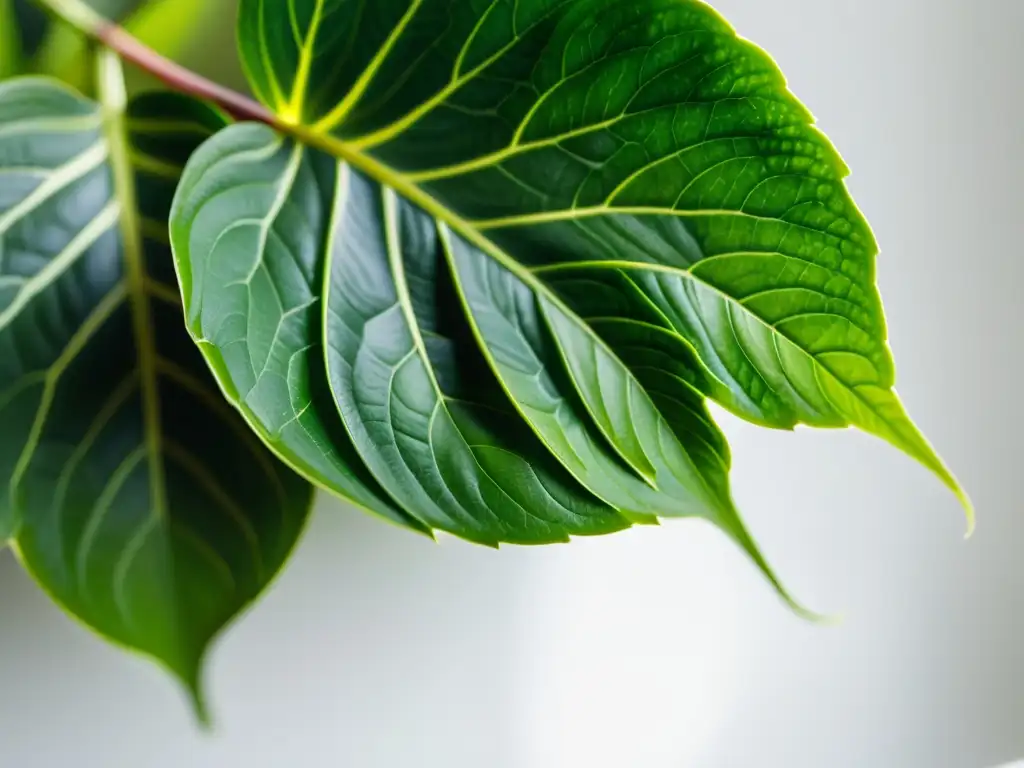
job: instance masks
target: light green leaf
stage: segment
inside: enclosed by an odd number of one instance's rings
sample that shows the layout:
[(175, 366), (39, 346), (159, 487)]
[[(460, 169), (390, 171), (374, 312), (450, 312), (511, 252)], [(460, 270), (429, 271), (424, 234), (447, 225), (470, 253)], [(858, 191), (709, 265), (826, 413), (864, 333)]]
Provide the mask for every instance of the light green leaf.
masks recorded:
[[(707, 393), (747, 419), (772, 426), (858, 427), (889, 441), (934, 471), (971, 509), (956, 480), (910, 420), (893, 391), (894, 375), (879, 295), (874, 283), (877, 244), (842, 182), (849, 171), (764, 51), (742, 39), (707, 4), (693, 0), (539, 0), (460, 2), (449, 0), (382, 0), (369, 7), (357, 0), (241, 1), (240, 47), (254, 90), (302, 139), (351, 162), (486, 251), (501, 250), (503, 263), (547, 283), (577, 270), (626, 272), (658, 324), (696, 350), (708, 376)], [(625, 456), (637, 458), (625, 435), (620, 433), (615, 447)]]
[(140, 97), (125, 114), (120, 70), (111, 54), (103, 56), (104, 104), (96, 105), (53, 81), (29, 77), (0, 83), (0, 425), (0, 534), (10, 536), (23, 564), (56, 601), (99, 634), (157, 660), (183, 681), (193, 696), (200, 716), (206, 717), (200, 686), (201, 661), (212, 638), (262, 591), (284, 563), (302, 529), (311, 499), (311, 488), (272, 457), (220, 395), (201, 357), (182, 328), (182, 311), (168, 244), (166, 218), (181, 166), (194, 147), (226, 123), (216, 112), (186, 98), (166, 95)]
[[(732, 505), (727, 483), (728, 453), (695, 388), (666, 386), (661, 408), (591, 328), (563, 308), (556, 294), (535, 283), (520, 280), (436, 220), (340, 161), (279, 138), (264, 126), (240, 125), (222, 132), (197, 152), (186, 169), (171, 217), (172, 240), (184, 294), (188, 326), (224, 388), (272, 448), (321, 486), (395, 520), (402, 509), (407, 519), (481, 543), (543, 543), (616, 530), (660, 516), (701, 516), (725, 528), (775, 581)], [(624, 426), (638, 459), (650, 467), (650, 478), (636, 472), (613, 446), (626, 440), (601, 419), (592, 425), (587, 412), (616, 401), (621, 391), (631, 392)], [(358, 471), (366, 467), (396, 506), (370, 494), (377, 486)], [(572, 380), (594, 373), (593, 388), (575, 390)], [(699, 376), (693, 355), (675, 365)], [(331, 427), (334, 404), (348, 434)], [(600, 349), (602, 368), (587, 370), (592, 354)], [(314, 385), (325, 374), (331, 389), (317, 392)], [(563, 369), (562, 360), (578, 362), (585, 370)], [(487, 310), (506, 327), (487, 326)], [(546, 322), (554, 334), (548, 343), (540, 327)], [(508, 321), (533, 322), (530, 333)], [(535, 367), (517, 370), (514, 365), (533, 359)], [(496, 298), (499, 287), (520, 295)]]

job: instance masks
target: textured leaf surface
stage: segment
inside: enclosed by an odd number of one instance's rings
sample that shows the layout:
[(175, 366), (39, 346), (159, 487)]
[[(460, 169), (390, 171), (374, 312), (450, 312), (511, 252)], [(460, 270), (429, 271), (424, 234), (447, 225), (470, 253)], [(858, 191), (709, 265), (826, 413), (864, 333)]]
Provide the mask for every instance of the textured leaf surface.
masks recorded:
[(218, 135), (193, 156), (182, 179), (171, 216), (171, 232), (188, 327), (229, 397), (273, 450), (305, 477), (394, 522), (424, 531), (426, 526), (394, 505), (358, 458), (335, 407), (327, 384), (321, 338), (324, 247), (331, 214), (334, 162), (286, 142), (262, 126), (240, 125)]
[(342, 165), (338, 173), (332, 234), (328, 242), (326, 330), (329, 375), (342, 415), (366, 462), (402, 504), (433, 526), (489, 545), (501, 542), (536, 543), (564, 540), (570, 535), (605, 533), (627, 527), (626, 520), (580, 488), (564, 470), (550, 465), (541, 442), (523, 425), (475, 346), (448, 277), (438, 223), (394, 194)]
[[(483, 544), (557, 542), (573, 536), (606, 533), (661, 516), (704, 516), (738, 540), (775, 582), (735, 511), (728, 490), (728, 451), (692, 381), (702, 374), (690, 349), (663, 383), (641, 384), (644, 366), (631, 370), (588, 323), (564, 306), (558, 295), (525, 272), (518, 276), (385, 186), (336, 159), (280, 138), (266, 126), (238, 125), (221, 132), (198, 151), (187, 166), (172, 213), (171, 231), (189, 327), (223, 386), (268, 445), (314, 482), (393, 520), (445, 531)], [(642, 355), (649, 344), (635, 339), (626, 345)]]
[[(672, 335), (696, 351), (705, 373), (695, 379), (706, 393), (745, 418), (771, 426), (859, 427), (891, 442), (930, 468), (968, 504), (956, 481), (907, 416), (893, 391), (894, 373), (879, 296), (874, 284), (876, 242), (842, 183), (848, 170), (764, 51), (741, 39), (707, 4), (693, 0), (380, 0), (295, 0), (285, 3), (242, 0), (240, 38), (243, 58), (257, 95), (297, 126), (294, 133), (350, 161), (435, 216), (521, 277), (525, 271), (544, 284), (594, 271), (613, 271), (636, 290), (618, 317), (644, 323), (649, 334)], [(621, 413), (593, 414), (623, 459), (647, 476), (634, 438), (622, 431)]]
[(123, 114), (117, 70), (107, 59), (107, 96), (103, 108), (50, 81), (26, 78), (0, 83), (0, 485), (0, 531), (11, 537), (25, 566), (60, 604), (109, 639), (156, 658), (184, 681), (202, 708), (199, 680), (201, 658), (210, 639), (263, 589), (283, 563), (303, 527), (311, 497), (311, 487), (275, 461), (220, 394), (202, 358), (185, 333), (167, 237), (166, 218), (182, 164), (196, 146), (225, 123), (219, 115), (187, 99), (166, 95), (141, 97)]

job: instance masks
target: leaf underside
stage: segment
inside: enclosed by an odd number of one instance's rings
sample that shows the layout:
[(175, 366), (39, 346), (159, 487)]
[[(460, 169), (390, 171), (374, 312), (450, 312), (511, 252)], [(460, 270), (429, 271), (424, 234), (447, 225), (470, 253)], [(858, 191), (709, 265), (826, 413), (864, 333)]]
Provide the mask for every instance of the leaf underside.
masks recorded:
[(170, 221), (188, 326), (221, 384), (269, 444), (307, 478), (391, 520), (487, 543), (544, 543), (671, 517), (702, 517), (723, 528), (769, 573), (729, 497), (729, 448), (704, 406), (709, 398), (752, 422), (778, 428), (856, 426), (888, 440), (933, 470), (963, 498), (955, 480), (911, 422), (892, 390), (894, 376), (874, 274), (876, 243), (842, 183), (848, 171), (766, 54), (740, 38), (709, 6), (693, 0), (241, 0), (240, 51), (254, 92), (288, 124), (289, 139), (255, 124), (231, 126), (203, 145), (187, 166)]
[(164, 94), (139, 97), (125, 114), (116, 104), (100, 107), (51, 80), (21, 78), (0, 83), (0, 424), (0, 538), (10, 538), (24, 565), (58, 604), (108, 639), (157, 659), (186, 683), (204, 717), (199, 678), (202, 655), (214, 635), (258, 594), (281, 567), (302, 529), (311, 499), (311, 487), (278, 463), (223, 399), (202, 358), (182, 328), (182, 310), (167, 237), (167, 214), (182, 166), (196, 146), (226, 123), (216, 112), (186, 98)]

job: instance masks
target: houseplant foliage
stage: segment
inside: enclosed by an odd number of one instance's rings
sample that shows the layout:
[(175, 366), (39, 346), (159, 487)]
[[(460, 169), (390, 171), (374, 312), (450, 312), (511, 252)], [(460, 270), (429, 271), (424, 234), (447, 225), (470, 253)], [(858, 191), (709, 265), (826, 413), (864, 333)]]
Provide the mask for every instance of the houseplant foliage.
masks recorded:
[[(879, 436), (931, 469), (971, 509), (953, 476), (914, 426), (893, 391), (894, 375), (874, 273), (877, 244), (842, 183), (848, 170), (769, 58), (699, 0), (240, 0), (239, 54), (256, 102), (183, 70), (78, 0), (45, 0), (44, 5), (95, 49), (96, 78), (79, 92), (56, 80), (14, 74), (34, 67), (20, 35), (6, 36), (0, 97), (0, 474), (10, 491), (0, 498), (0, 530), (53, 599), (105, 636), (159, 660), (186, 683), (203, 715), (199, 668), (208, 642), (278, 572), (300, 533), (316, 486), (412, 532), (445, 532), (485, 545), (554, 543), (678, 517), (704, 518), (732, 538), (798, 611), (748, 533), (729, 493), (729, 448), (706, 408), (709, 400), (752, 422), (772, 428), (853, 426)], [(126, 98), (118, 55), (142, 66), (177, 90)], [(19, 5), (0, 2), (0, 27), (11, 30)]]

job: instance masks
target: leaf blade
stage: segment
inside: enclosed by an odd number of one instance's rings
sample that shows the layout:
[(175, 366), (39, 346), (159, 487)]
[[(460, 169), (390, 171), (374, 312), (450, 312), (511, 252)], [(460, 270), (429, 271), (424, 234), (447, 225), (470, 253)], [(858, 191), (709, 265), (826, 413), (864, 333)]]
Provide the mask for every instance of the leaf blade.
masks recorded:
[[(780, 428), (857, 426), (896, 445), (938, 475), (974, 514), (959, 484), (899, 405), (874, 267), (878, 244), (843, 184), (849, 171), (767, 54), (743, 39), (705, 3), (689, 0), (535, 0), (474, 6), (441, 0), (382, 0), (369, 12), (354, 0), (329, 0), (284, 11), (256, 0), (242, 0), (240, 19), (242, 53), (258, 95), (279, 114), (288, 135), (346, 162), (440, 222), (454, 281), (475, 341), (524, 421), (574, 478), (621, 512), (666, 514), (673, 506), (636, 489), (638, 479), (661, 491), (653, 447), (666, 427), (680, 453), (666, 464), (690, 497), (705, 495), (706, 507), (736, 517), (725, 478), (729, 450), (702, 407), (704, 395), (754, 423)], [(562, 289), (587, 278), (615, 294), (610, 311), (597, 313), (588, 298)], [(752, 543), (724, 521), (720, 525), (753, 554)]]
[[(207, 717), (199, 678), (207, 647), (224, 626), (257, 597), (290, 553), (304, 525), (312, 497), (311, 488), (274, 461), (218, 395), (201, 358), (182, 329), (181, 312), (164, 227), (144, 229), (143, 220), (165, 221), (176, 181), (128, 159), (145, 153), (170, 167), (226, 122), (216, 112), (187, 99), (164, 94), (141, 97), (125, 110), (115, 79), (103, 109), (53, 81), (25, 77), (0, 84), (0, 111), (5, 120), (0, 142), (19, 142), (26, 152), (4, 152), (0, 171), (8, 180), (0, 207), (0, 279), (38, 287), (26, 298), (0, 294), (9, 321), (0, 330), (0, 397), (5, 419), (0, 435), (0, 476), (6, 491), (0, 499), (0, 530), (39, 585), (65, 610), (106, 639), (149, 656), (170, 670), (189, 690), (200, 718)], [(195, 130), (146, 133), (157, 122), (184, 121)], [(119, 68), (108, 60), (105, 74), (116, 79)]]

